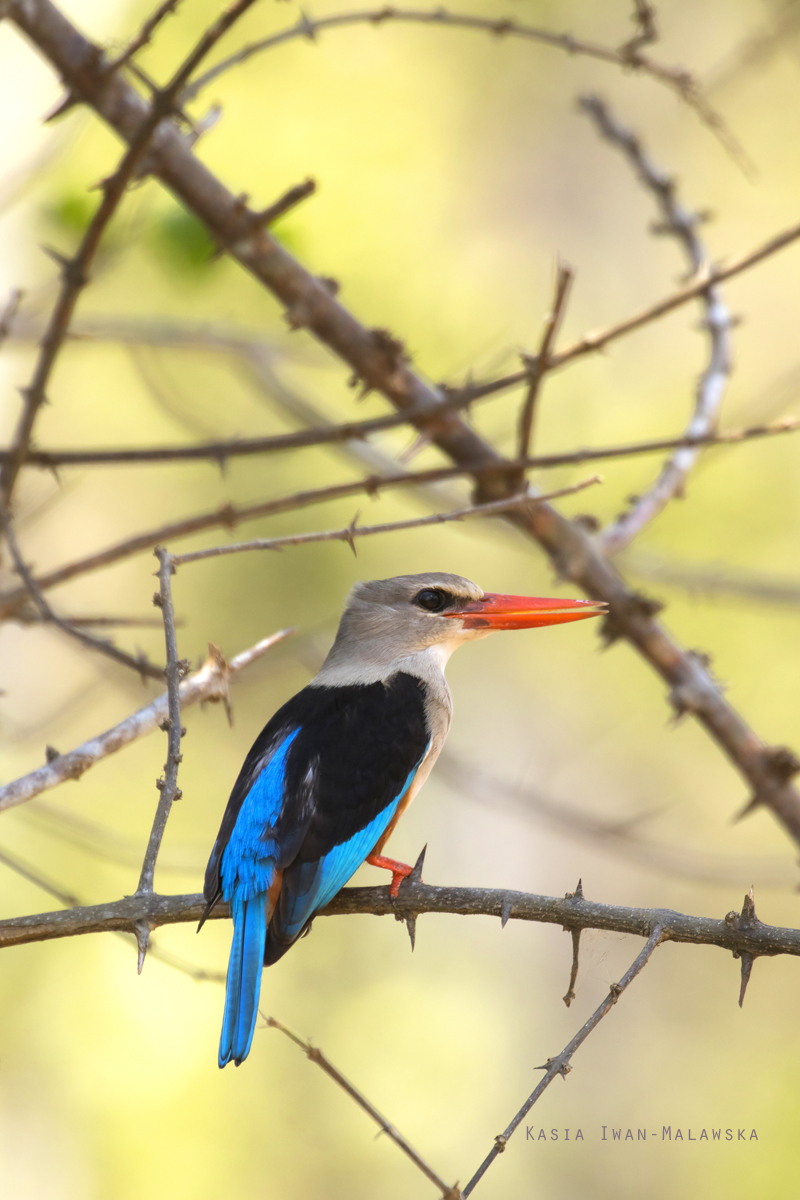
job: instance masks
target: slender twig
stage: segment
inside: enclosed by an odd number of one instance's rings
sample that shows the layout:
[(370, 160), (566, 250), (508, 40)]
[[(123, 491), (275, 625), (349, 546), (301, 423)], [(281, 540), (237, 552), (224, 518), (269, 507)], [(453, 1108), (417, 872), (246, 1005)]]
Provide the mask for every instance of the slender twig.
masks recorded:
[(531, 371), (527, 392), (520, 416), (517, 457), (522, 459), (529, 457), (537, 402), (542, 378), (549, 368), (551, 354), (565, 310), (569, 290), (574, 274), (571, 268), (559, 262), (554, 296), (551, 310), (546, 318), (538, 353)]
[(374, 9), (346, 12), (312, 20), (303, 12), (296, 25), (246, 46), (216, 65), (195, 81), (188, 91), (188, 100), (222, 73), (267, 50), (295, 39), (304, 38), (313, 41), (325, 29), (361, 24), (380, 25), (391, 21), (473, 30), (503, 37), (513, 37), (546, 45), (573, 55), (583, 55), (615, 65), (641, 71), (667, 86), (692, 108), (742, 167), (749, 165), (741, 147), (717, 113), (703, 96), (695, 80), (685, 69), (666, 67), (641, 53), (641, 47), (653, 38), (634, 38), (618, 49), (523, 24), (509, 17), (493, 18), (451, 12), (441, 7), (430, 10), (403, 9), (392, 5)]
[(330, 541), (341, 541), (349, 544), (355, 553), (354, 540), (358, 538), (463, 520), (468, 518), (503, 513), (511, 509), (573, 494), (601, 482), (601, 477), (593, 476), (577, 484), (552, 492), (544, 496), (532, 495), (526, 491), (514, 497), (444, 513), (438, 513), (423, 517), (371, 526), (360, 526), (356, 524), (358, 513), (350, 525), (342, 529), (283, 536), (271, 539), (258, 539), (245, 543), (229, 544), (174, 556), (170, 559), (175, 566), (211, 558), (252, 550), (280, 550), (288, 547)]
[[(654, 231), (675, 237), (684, 248), (692, 275), (710, 268), (706, 253), (697, 233), (701, 217), (688, 211), (677, 199), (675, 181), (655, 166), (647, 156), (638, 137), (616, 120), (605, 103), (596, 95), (581, 98), (580, 106), (593, 120), (600, 135), (622, 152), (643, 184), (655, 197), (663, 221)], [(686, 434), (700, 436), (713, 432), (731, 365), (730, 329), (733, 322), (717, 288), (709, 288), (701, 298), (704, 314), (704, 325), (709, 341), (709, 361), (696, 386), (694, 410)], [(683, 496), (688, 476), (699, 456), (698, 448), (683, 448), (676, 451), (664, 466), (655, 482), (631, 503), (630, 508), (615, 520), (598, 535), (598, 541), (607, 555), (619, 554), (657, 516), (674, 497)]]
[(656, 23), (656, 8), (644, 0), (634, 0), (634, 11), (632, 19), (636, 27), (635, 35), (619, 49), (621, 54), (635, 57), (644, 46), (652, 44), (658, 40), (658, 31)]
[[(162, 725), (168, 718), (168, 694), (164, 693), (153, 701), (113, 727), (30, 773), (0, 787), (0, 811), (24, 803), (32, 798), (69, 780), (76, 780), (98, 762)], [(215, 645), (209, 646), (209, 658), (201, 669), (181, 682), (179, 695), (182, 709), (198, 701), (221, 702), (229, 708), (229, 684), (240, 672), (259, 659), (271, 648), (292, 633), (292, 629), (283, 629), (251, 647), (227, 662)]]
[[(174, 569), (169, 552), (160, 546), (154, 552), (159, 562), (159, 592), (155, 594), (154, 601), (161, 610), (163, 620), (166, 650), (167, 716), (163, 724), (168, 736), (168, 750), (163, 777), (158, 780), (159, 799), (142, 867), (137, 893), (152, 893), (156, 862), (173, 803), (181, 798), (182, 793), (177, 784), (179, 765), (182, 760), (180, 747), (182, 738), (180, 683), (188, 668), (188, 662), (178, 658), (171, 580)], [(140, 973), (143, 964), (147, 938), (143, 949), (140, 941)]]
[(420, 1155), (392, 1123), (388, 1121), (360, 1090), (335, 1067), (319, 1048), (313, 1046), (310, 1041), (305, 1041), (273, 1017), (260, 1013), (267, 1026), (280, 1031), (305, 1053), (308, 1059), (316, 1064), (356, 1102), (380, 1128), (408, 1157), (414, 1164), (442, 1193), (444, 1200), (460, 1200), (461, 1194), (456, 1186), (448, 1185), (438, 1174)]
[(84, 646), (136, 671), (141, 676), (163, 680), (163, 672), (143, 655), (130, 656), (109, 641), (95, 637), (75, 627), (54, 613), (33, 576), (22, 555), (16, 539), (12, 520), (5, 505), (0, 499), (0, 521), (16, 570), (39, 613), (43, 622), (50, 623)]
[[(732, 910), (721, 920), (662, 909), (632, 908), (598, 903), (569, 893), (567, 897), (549, 897), (502, 889), (443, 887), (405, 881), (396, 900), (390, 898), (388, 886), (344, 888), (318, 915), (323, 916), (370, 914), (406, 920), (407, 916), (434, 913), (468, 916), (479, 915), (541, 923), (650, 937), (655, 927), (661, 927), (663, 939), (687, 944), (715, 946), (729, 952), (747, 952), (755, 956), (800, 955), (800, 929), (776, 927), (760, 922), (743, 922), (738, 912)], [(164, 925), (194, 923), (202, 917), (206, 905), (202, 894), (164, 895), (156, 893), (131, 896), (113, 902), (72, 910), (21, 916), (0, 921), (0, 948), (29, 943), (121, 929), (131, 932), (137, 922), (146, 922), (153, 928)], [(228, 904), (220, 902), (209, 915), (209, 920), (229, 918)]]
[(46, 398), (46, 391), (58, 355), (64, 343), (78, 298), (89, 281), (89, 272), (106, 229), (147, 154), (151, 140), (165, 116), (169, 114), (182, 89), (197, 67), (231, 25), (256, 1), (238, 0), (204, 34), (164, 89), (156, 93), (148, 112), (139, 125), (119, 166), (113, 175), (101, 183), (102, 199), (73, 259), (54, 254), (62, 269), (61, 290), (41, 345), (41, 350), (31, 383), (24, 392), (24, 404), (12, 441), (11, 452), (0, 468), (0, 499), (8, 506), (21, 465), (30, 444), (36, 417)]
[[(74, 578), (114, 564), (164, 541), (171, 541), (213, 528), (234, 528), (239, 524), (264, 516), (302, 509), (308, 506), (361, 494), (374, 495), (394, 487), (413, 487), (467, 476), (489, 480), (499, 474), (497, 464), (477, 461), (454, 467), (435, 468), (417, 472), (401, 472), (395, 475), (371, 475), (356, 481), (303, 491), (244, 507), (229, 505), (135, 535), (93, 554), (66, 564), (36, 578), (36, 585), (44, 591)], [(548, 455), (504, 461), (502, 475), (529, 467), (541, 469), (653, 453), (682, 446), (732, 445), (800, 430), (800, 419), (784, 418), (774, 422), (700, 437), (682, 437)], [(26, 587), (0, 594), (0, 620), (11, 619), (18, 613), (28, 594)]]
[[(713, 266), (675, 292), (636, 314), (601, 330), (587, 334), (550, 359), (550, 370), (555, 370), (575, 360), (604, 349), (614, 341), (640, 329), (688, 303), (703, 296), (711, 287), (726, 281), (750, 269), (800, 239), (800, 223), (791, 226), (725, 265)], [(528, 356), (526, 370), (514, 372), (483, 384), (469, 385), (472, 399), (480, 399), (488, 395), (525, 383), (535, 365), (535, 356)]]
[(565, 1077), (571, 1069), (570, 1060), (589, 1035), (616, 1003), (620, 996), (647, 963), (654, 951), (665, 936), (663, 929), (657, 925), (650, 935), (646, 944), (623, 977), (610, 988), (609, 994), (575, 1036), (559, 1054), (544, 1065), (545, 1075), (501, 1135), (496, 1138), (492, 1149), (462, 1192), (464, 1199), (471, 1194), (497, 1156), (505, 1150), (508, 1142), (531, 1108), (557, 1076)]
[(153, 13), (143, 24), (139, 32), (117, 58), (108, 64), (108, 71), (115, 71), (127, 65), (133, 58), (137, 54), (150, 43), (155, 32), (164, 19), (173, 14), (181, 0), (164, 0)]

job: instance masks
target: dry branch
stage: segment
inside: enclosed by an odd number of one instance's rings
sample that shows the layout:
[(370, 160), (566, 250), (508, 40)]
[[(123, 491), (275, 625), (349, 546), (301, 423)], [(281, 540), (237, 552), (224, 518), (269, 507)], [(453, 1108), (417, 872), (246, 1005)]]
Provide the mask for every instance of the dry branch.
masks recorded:
[[(622, 152), (643, 184), (655, 197), (663, 220), (653, 231), (675, 237), (685, 250), (691, 275), (695, 276), (709, 270), (711, 265), (697, 233), (701, 217), (688, 211), (676, 198), (676, 181), (660, 170), (650, 161), (637, 136), (616, 120), (605, 103), (597, 95), (581, 98), (581, 107), (593, 120), (601, 136)], [(730, 333), (731, 317), (716, 288), (709, 288), (703, 295), (704, 325), (709, 341), (709, 360), (696, 388), (694, 411), (687, 429), (687, 435), (702, 436), (713, 432), (730, 369), (731, 359)], [(624, 549), (661, 512), (671, 499), (683, 496), (687, 479), (699, 456), (697, 448), (683, 448), (676, 451), (662, 469), (655, 483), (633, 502), (630, 508), (600, 533), (598, 539), (607, 555), (613, 555)]]
[(601, 481), (600, 476), (593, 476), (575, 485), (552, 492), (543, 497), (524, 492), (511, 498), (443, 513), (373, 526), (360, 526), (356, 524), (357, 517), (346, 527), (342, 529), (297, 534), (270, 539), (258, 539), (245, 543), (229, 544), (173, 556), (171, 560), (174, 566), (250, 550), (279, 550), (293, 546), (332, 541), (347, 542), (355, 554), (354, 539), (364, 537), (464, 520), (473, 517), (504, 514), (510, 510), (577, 493)]
[(273, 1017), (260, 1014), (266, 1022), (267, 1027), (279, 1030), (305, 1053), (308, 1059), (317, 1065), (347, 1093), (355, 1102), (406, 1155), (414, 1164), (442, 1193), (444, 1200), (460, 1200), (461, 1194), (456, 1186), (449, 1186), (420, 1155), (392, 1123), (388, 1121), (360, 1090), (355, 1087), (327, 1058), (320, 1049), (302, 1039)]
[[(800, 930), (744, 921), (732, 910), (723, 920), (682, 914), (668, 909), (629, 908), (598, 903), (570, 893), (563, 899), (501, 889), (445, 887), (405, 881), (395, 902), (389, 896), (387, 887), (349, 887), (342, 890), (318, 916), (365, 914), (407, 918), (427, 913), (494, 917), (635, 935), (647, 938), (660, 926), (664, 939), (687, 944), (716, 946), (727, 951), (762, 956), (788, 955), (800, 956)], [(135, 923), (145, 921), (152, 926), (198, 922), (206, 906), (201, 894), (163, 895), (141, 894), (98, 905), (0, 920), (0, 947), (116, 930), (135, 932)], [(223, 919), (229, 916), (227, 904), (219, 903), (208, 919)]]
[(213, 80), (226, 71), (269, 49), (299, 38), (314, 41), (319, 33), (327, 29), (362, 24), (377, 26), (390, 22), (396, 22), (472, 30), (500, 37), (515, 37), (561, 50), (571, 55), (582, 55), (626, 69), (638, 70), (667, 86), (692, 108), (743, 168), (750, 166), (741, 147), (721, 118), (705, 98), (693, 77), (684, 69), (667, 67), (642, 54), (642, 47), (653, 40), (649, 26), (618, 49), (523, 24), (509, 17), (489, 18), (477, 15), (451, 12), (442, 7), (430, 10), (407, 9), (388, 5), (381, 8), (346, 12), (314, 20), (303, 12), (295, 25), (279, 33), (247, 45), (210, 69), (187, 90), (186, 99), (192, 99)]
[[(60, 755), (31, 773), (0, 787), (0, 812), (22, 803), (66, 781), (79, 779), (90, 767), (161, 725), (168, 717), (168, 694), (164, 693), (149, 704), (105, 732), (89, 740), (74, 750)], [(220, 702), (229, 706), (229, 684), (241, 671), (260, 658), (273, 646), (294, 631), (285, 628), (239, 654), (228, 663), (215, 646), (209, 645), (209, 657), (201, 669), (180, 683), (180, 701), (182, 709), (198, 701)]]
[[(404, 471), (393, 475), (371, 475), (355, 481), (302, 491), (249, 506), (239, 507), (229, 504), (206, 513), (176, 521), (125, 539), (105, 549), (67, 564), (35, 579), (38, 589), (45, 590), (150, 549), (162, 542), (171, 541), (213, 528), (231, 529), (249, 520), (362, 494), (373, 496), (386, 489), (397, 487), (413, 487), (463, 477), (490, 481), (499, 474), (497, 463), (493, 458), (488, 464), (482, 460), (455, 467), (434, 468), (417, 472)], [(800, 430), (800, 419), (782, 418), (774, 422), (697, 438), (687, 436), (600, 448), (587, 448), (565, 453), (502, 461), (501, 475), (531, 467), (542, 469), (656, 452), (683, 446), (731, 445)], [(0, 594), (0, 621), (19, 617), (28, 596), (27, 588), (19, 588)]]
[(593, 1030), (608, 1013), (624, 991), (647, 963), (664, 936), (661, 927), (655, 926), (646, 944), (620, 981), (611, 985), (608, 995), (575, 1036), (559, 1054), (544, 1064), (545, 1075), (502, 1134), (495, 1138), (494, 1147), (465, 1187), (462, 1194), (466, 1198), (474, 1189), (498, 1155), (505, 1151), (508, 1141), (532, 1107), (557, 1076), (565, 1077), (571, 1069), (570, 1062), (573, 1055)]

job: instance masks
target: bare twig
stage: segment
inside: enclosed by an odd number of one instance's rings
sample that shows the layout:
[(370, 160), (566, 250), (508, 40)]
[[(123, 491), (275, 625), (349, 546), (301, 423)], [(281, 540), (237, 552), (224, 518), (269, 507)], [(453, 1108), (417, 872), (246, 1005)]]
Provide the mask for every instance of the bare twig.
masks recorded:
[(357, 526), (357, 515), (348, 527), (341, 529), (291, 535), (270, 539), (258, 539), (245, 543), (223, 545), (172, 557), (171, 561), (176, 566), (205, 559), (251, 550), (280, 550), (287, 547), (329, 541), (341, 541), (349, 544), (355, 553), (354, 539), (414, 528), (426, 527), (469, 518), (504, 513), (513, 508), (530, 505), (576, 493), (601, 482), (601, 477), (593, 476), (583, 481), (541, 497), (524, 492), (514, 497), (444, 513), (438, 513), (423, 517), (371, 526)]
[(641, 49), (653, 37), (639, 35), (617, 49), (520, 23), (510, 18), (490, 18), (462, 13), (452, 13), (441, 7), (431, 10), (417, 10), (387, 6), (370, 10), (350, 11), (312, 20), (303, 12), (296, 25), (269, 37), (247, 45), (206, 72), (188, 89), (188, 98), (193, 98), (214, 79), (224, 72), (267, 50), (295, 39), (304, 38), (313, 41), (325, 29), (361, 24), (381, 25), (390, 21), (474, 30), (498, 36), (513, 37), (546, 45), (573, 55), (583, 55), (618, 66), (641, 71), (667, 86), (695, 111), (740, 165), (745, 166), (747, 161), (741, 148), (718, 114), (704, 97), (693, 77), (684, 69), (667, 67), (642, 54)]
[[(447, 887), (405, 882), (396, 901), (389, 896), (388, 886), (344, 888), (318, 915), (337, 916), (361, 913), (403, 919), (412, 914), (443, 913), (465, 916), (480, 915), (620, 933), (648, 937), (660, 927), (663, 939), (687, 944), (715, 946), (729, 952), (746, 952), (755, 956), (800, 955), (800, 929), (774, 927), (757, 920), (754, 924), (742, 923), (738, 913), (731, 911), (722, 920), (683, 914), (665, 909), (630, 908), (603, 904), (570, 894), (566, 897), (548, 897), (501, 889)], [(206, 906), (202, 894), (162, 895), (156, 893), (131, 896), (109, 903), (63, 911), (22, 916), (0, 921), (0, 948), (120, 929), (130, 933), (137, 922), (147, 922), (151, 927), (198, 922)], [(228, 905), (220, 902), (209, 915), (209, 920), (229, 917)]]
[(109, 641), (95, 637), (75, 627), (54, 613), (24, 560), (18, 545), (11, 518), (5, 505), (0, 499), (0, 521), (15, 567), (38, 611), (43, 622), (50, 623), (86, 647), (105, 655), (118, 663), (134, 670), (140, 675), (161, 680), (163, 676), (162, 670), (151, 663), (144, 655), (130, 656)]
[[(115, 726), (71, 751), (61, 755), (31, 773), (0, 787), (0, 811), (22, 803), (68, 780), (77, 780), (92, 766), (163, 724), (168, 717), (168, 695), (165, 693)], [(292, 629), (284, 629), (259, 642), (227, 663), (216, 646), (209, 646), (209, 658), (200, 670), (180, 683), (180, 704), (184, 708), (198, 701), (221, 702), (229, 706), (229, 684), (240, 672), (263, 656), (269, 649), (292, 633)]]
[[(541, 469), (632, 456), (685, 446), (729, 445), (800, 430), (800, 419), (782, 418), (775, 422), (699, 437), (681, 437), (533, 457), (523, 460), (504, 460), (500, 470), (494, 458), (489, 462), (478, 460), (454, 467), (434, 468), (418, 472), (403, 472), (393, 475), (371, 475), (356, 481), (303, 491), (257, 504), (238, 508), (230, 504), (203, 514), (170, 523), (123, 540), (96, 553), (74, 561), (36, 578), (37, 587), (45, 590), (145, 551), (164, 541), (171, 541), (213, 528), (233, 529), (239, 524), (259, 517), (297, 510), (316, 504), (362, 494), (375, 495), (384, 490), (397, 487), (413, 487), (468, 476), (490, 483), (500, 473), (504, 476), (528, 467)], [(0, 594), (0, 621), (16, 617), (29, 594), (25, 587)]]
[(310, 1041), (305, 1041), (274, 1018), (260, 1013), (267, 1026), (279, 1030), (305, 1053), (308, 1059), (317, 1065), (345, 1091), (380, 1128), (409, 1158), (414, 1164), (442, 1193), (444, 1200), (460, 1200), (460, 1193), (457, 1187), (448, 1185), (425, 1161), (392, 1123), (388, 1121), (360, 1090), (355, 1087), (328, 1059), (322, 1051), (312, 1045)]
[[(188, 670), (188, 662), (178, 659), (174, 612), (170, 577), (174, 572), (169, 552), (163, 548), (157, 548), (155, 552), (159, 562), (159, 592), (155, 594), (154, 601), (162, 612), (166, 647), (167, 715), (163, 725), (168, 735), (168, 750), (164, 777), (158, 780), (159, 799), (136, 893), (152, 893), (156, 862), (172, 805), (183, 794), (177, 785), (178, 771), (182, 757), (180, 749), (182, 735), (180, 685), (181, 680)], [(140, 946), (139, 970), (141, 973), (146, 947), (146, 938), (144, 952)]]
[(656, 8), (645, 0), (634, 0), (634, 11), (632, 19), (636, 27), (636, 31), (633, 37), (620, 48), (620, 54), (635, 57), (644, 46), (652, 44), (658, 40), (658, 31), (656, 21)]
[[(46, 390), (59, 352), (63, 345), (78, 298), (89, 281), (89, 272), (105, 230), (147, 154), (152, 139), (164, 117), (168, 115), (184, 86), (197, 67), (231, 25), (256, 1), (238, 0), (206, 32), (164, 89), (156, 93), (151, 106), (130, 140), (130, 145), (115, 173), (101, 183), (102, 199), (73, 259), (54, 254), (62, 269), (61, 290), (44, 337), (33, 377), (24, 395), (24, 404), (12, 442), (11, 452), (0, 468), (0, 499), (8, 506), (21, 465), (30, 444), (36, 417), (46, 398)], [(103, 70), (97, 55), (96, 68)]]
[(666, 935), (660, 926), (655, 926), (646, 944), (620, 981), (612, 985), (607, 997), (563, 1050), (544, 1065), (545, 1075), (502, 1134), (497, 1137), (491, 1151), (461, 1193), (465, 1198), (471, 1194), (497, 1156), (505, 1150), (509, 1140), (531, 1108), (557, 1076), (565, 1077), (571, 1069), (570, 1060), (589, 1035), (616, 1003), (620, 996), (647, 963), (655, 949)]
[(149, 45), (156, 30), (166, 17), (172, 15), (180, 2), (180, 0), (164, 0), (154, 12), (143, 24), (139, 32), (131, 41), (122, 53), (108, 65), (107, 70), (116, 71), (130, 63), (137, 53)]
[[(638, 137), (615, 119), (606, 104), (596, 95), (581, 98), (580, 104), (593, 120), (601, 136), (621, 150), (646, 188), (655, 196), (663, 220), (655, 231), (673, 236), (681, 243), (686, 253), (692, 276), (711, 268), (696, 230), (701, 218), (685, 209), (677, 200), (675, 181), (657, 168), (646, 155)], [(725, 385), (730, 371), (731, 354), (730, 339), (731, 317), (716, 288), (710, 288), (703, 294), (704, 326), (709, 336), (709, 362), (697, 385), (693, 415), (686, 434), (701, 436), (712, 432), (716, 423)], [(598, 535), (598, 541), (607, 555), (613, 555), (626, 548), (645, 526), (659, 514), (673, 497), (683, 495), (688, 476), (699, 455), (697, 448), (682, 448), (664, 465), (655, 483), (633, 502), (631, 507)]]
[(531, 370), (527, 393), (520, 417), (518, 443), (518, 458), (526, 458), (530, 456), (530, 450), (536, 406), (542, 378), (549, 368), (551, 354), (563, 316), (569, 290), (574, 274), (572, 270), (564, 264), (559, 263), (554, 297), (551, 310), (546, 319), (538, 353)]

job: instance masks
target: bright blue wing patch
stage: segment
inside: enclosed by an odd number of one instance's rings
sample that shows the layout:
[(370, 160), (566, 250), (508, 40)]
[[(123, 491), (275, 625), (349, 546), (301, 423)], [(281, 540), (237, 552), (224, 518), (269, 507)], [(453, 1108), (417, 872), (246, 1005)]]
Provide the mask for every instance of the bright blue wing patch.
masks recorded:
[(272, 883), (278, 856), (278, 846), (267, 835), (279, 817), (284, 803), (284, 783), (287, 753), (300, 730), (296, 729), (281, 743), (256, 779), (241, 807), (230, 838), (222, 856), (221, 873), (223, 898), (230, 901), (235, 890), (240, 902), (265, 894)]
[(419, 767), (417, 763), (394, 801), (384, 809), (366, 826), (346, 842), (336, 846), (317, 862), (295, 864), (292, 870), (290, 888), (285, 877), (280, 913), (282, 938), (292, 939), (299, 936), (304, 926), (312, 915), (327, 904), (347, 882), (363, 862), (385, 831), (412, 783)]

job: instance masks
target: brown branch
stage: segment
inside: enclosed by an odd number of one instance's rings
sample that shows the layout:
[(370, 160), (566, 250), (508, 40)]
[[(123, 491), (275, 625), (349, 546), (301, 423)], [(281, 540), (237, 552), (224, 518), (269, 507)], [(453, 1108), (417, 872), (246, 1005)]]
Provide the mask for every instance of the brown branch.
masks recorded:
[(274, 1018), (260, 1013), (268, 1028), (274, 1028), (280, 1031), (305, 1053), (308, 1059), (317, 1065), (345, 1091), (356, 1103), (407, 1156), (414, 1164), (442, 1193), (444, 1200), (460, 1200), (461, 1194), (456, 1186), (450, 1186), (425, 1161), (401, 1133), (380, 1112), (327, 1058), (320, 1049), (312, 1045), (310, 1041), (305, 1041)]
[(163, 670), (154, 665), (142, 654), (133, 657), (121, 650), (112, 642), (95, 637), (74, 626), (54, 613), (24, 560), (18, 545), (11, 518), (5, 505), (0, 499), (0, 521), (17, 573), (23, 581), (25, 588), (39, 612), (42, 621), (52, 624), (82, 645), (134, 670), (141, 676), (163, 680)]
[[(434, 468), (418, 472), (401, 472), (395, 475), (371, 475), (355, 481), (300, 492), (240, 508), (228, 504), (218, 509), (164, 525), (123, 540), (105, 549), (57, 568), (37, 578), (36, 585), (44, 591), (74, 578), (114, 564), (166, 541), (171, 541), (213, 528), (234, 529), (238, 524), (264, 516), (302, 509), (308, 506), (361, 494), (374, 495), (394, 487), (411, 487), (469, 476), (489, 484), (500, 474), (504, 476), (528, 467), (541, 469), (632, 456), (685, 446), (729, 445), (800, 430), (800, 419), (782, 418), (775, 422), (703, 436), (662, 439), (595, 449), (589, 448), (565, 453), (502, 461), (501, 469), (493, 457), (488, 463), (480, 459), (455, 467)], [(0, 620), (13, 619), (29, 596), (26, 587), (0, 594)]]
[(704, 97), (693, 77), (684, 69), (667, 67), (642, 54), (641, 47), (654, 39), (640, 34), (618, 49), (523, 24), (511, 18), (491, 18), (451, 12), (441, 7), (431, 10), (417, 10), (386, 6), (379, 8), (341, 13), (313, 20), (302, 12), (297, 24), (279, 33), (245, 46), (207, 71), (187, 90), (187, 100), (192, 98), (222, 73), (264, 51), (299, 38), (314, 41), (323, 30), (359, 24), (381, 25), (389, 21), (473, 30), (501, 37), (513, 37), (535, 42), (575, 55), (582, 55), (624, 68), (638, 70), (668, 87), (690, 106), (718, 138), (731, 156), (743, 167), (748, 165), (744, 152), (719, 115)]
[[(205, 33), (165, 88), (155, 94), (152, 104), (139, 125), (119, 166), (113, 175), (101, 183), (102, 199), (73, 259), (54, 254), (62, 269), (61, 290), (43, 339), (40, 353), (31, 383), (25, 391), (23, 408), (13, 438), (11, 452), (0, 468), (0, 499), (8, 507), (19, 471), (29, 447), (37, 414), (46, 398), (46, 391), (59, 353), (64, 343), (72, 316), (80, 294), (89, 282), (89, 272), (105, 230), (141, 166), (156, 132), (164, 117), (172, 111), (174, 103), (193, 72), (232, 24), (256, 1), (238, 0)], [(95, 54), (95, 70), (102, 72), (101, 55)], [(7, 14), (14, 20), (10, 7)]]
[(245, 543), (223, 545), (171, 557), (171, 562), (176, 566), (215, 557), (252, 550), (279, 550), (292, 546), (331, 541), (341, 541), (347, 543), (355, 553), (354, 539), (364, 537), (463, 520), (472, 517), (505, 513), (511, 509), (535, 504), (573, 494), (601, 482), (600, 476), (593, 476), (575, 485), (552, 492), (543, 498), (526, 492), (510, 498), (443, 513), (438, 513), (423, 517), (371, 526), (360, 526), (356, 524), (358, 513), (349, 526), (342, 529), (291, 535), (270, 539), (258, 539)]
[(529, 457), (537, 401), (542, 380), (550, 365), (550, 357), (565, 310), (568, 294), (574, 274), (571, 268), (560, 263), (558, 267), (554, 298), (550, 312), (545, 321), (538, 354), (532, 367), (526, 397), (520, 416), (517, 457), (522, 459)]
[(115, 71), (129, 64), (134, 57), (151, 42), (155, 32), (164, 19), (173, 14), (181, 0), (164, 0), (150, 17), (144, 22), (139, 32), (130, 42), (123, 52), (107, 66), (107, 70)]
[(608, 996), (561, 1052), (541, 1067), (546, 1073), (525, 1103), (501, 1135), (496, 1138), (493, 1148), (461, 1193), (465, 1198), (471, 1194), (497, 1156), (504, 1151), (510, 1138), (531, 1108), (557, 1076), (564, 1078), (571, 1069), (570, 1060), (589, 1035), (616, 1003), (620, 996), (647, 963), (655, 950), (665, 936), (661, 926), (655, 926), (646, 944), (625, 974), (618, 983), (612, 984)]
[[(360, 324), (320, 280), (302, 267), (266, 230), (251, 231), (251, 213), (192, 153), (186, 138), (166, 121), (154, 146), (151, 169), (243, 267), (263, 283), (297, 321), (347, 363), (360, 380), (379, 391), (400, 410), (427, 403), (434, 412), (442, 395), (414, 372), (395, 346)], [(764, 744), (726, 699), (701, 657), (687, 652), (653, 619), (653, 607), (628, 588), (583, 530), (545, 505), (535, 505), (525, 512), (511, 512), (507, 518), (543, 546), (556, 568), (593, 598), (611, 603), (610, 637), (625, 637), (668, 684), (673, 708), (694, 713), (742, 774), (760, 802), (769, 806), (786, 830), (800, 843), (800, 797), (789, 783), (788, 758)], [(109, 79), (96, 67), (98, 50), (47, 0), (9, 0), (8, 16), (34, 43), (65, 79), (123, 138), (132, 139), (141, 125), (145, 103), (119, 75)], [(722, 269), (718, 269), (625, 322), (583, 339), (553, 362), (579, 357), (685, 304), (711, 286), (740, 273), (800, 237), (800, 222)], [(460, 467), (470, 464), (474, 473), (494, 471), (494, 484), (480, 486), (479, 501), (508, 496), (507, 461), (454, 413), (447, 413), (432, 440)], [(525, 382), (527, 370), (515, 381)]]
[[(173, 803), (183, 795), (177, 784), (179, 765), (182, 760), (180, 747), (182, 738), (180, 684), (188, 669), (188, 661), (178, 659), (171, 579), (174, 570), (168, 550), (159, 547), (154, 552), (159, 562), (159, 591), (152, 599), (162, 613), (166, 648), (167, 716), (162, 725), (168, 736), (168, 750), (164, 776), (157, 781), (159, 798), (136, 893), (152, 893), (156, 862)], [(139, 942), (139, 974), (142, 968), (149, 938), (149, 930)]]
[[(0, 811), (22, 803), (68, 780), (77, 780), (92, 766), (163, 724), (168, 717), (168, 697), (165, 693), (110, 729), (82, 744), (74, 750), (61, 755), (31, 773), (0, 787)], [(183, 709), (198, 701), (221, 702), (229, 707), (229, 684), (241, 671), (260, 658), (273, 646), (291, 634), (294, 630), (284, 629), (263, 640), (235, 657), (228, 663), (214, 645), (209, 646), (209, 658), (200, 670), (180, 683), (180, 702)]]
[[(677, 200), (675, 181), (656, 167), (649, 159), (636, 135), (616, 121), (606, 104), (596, 95), (581, 98), (580, 106), (593, 120), (600, 135), (622, 152), (645, 187), (655, 196), (663, 221), (654, 231), (675, 237), (684, 248), (692, 275), (696, 275), (711, 267), (697, 232), (701, 217), (686, 210)], [(709, 340), (709, 361), (697, 385), (693, 415), (687, 428), (687, 434), (700, 436), (713, 432), (731, 366), (730, 328), (732, 324), (730, 314), (716, 288), (710, 288), (703, 294), (704, 324)], [(611, 556), (626, 548), (648, 523), (661, 513), (672, 498), (683, 496), (687, 479), (699, 456), (697, 448), (682, 448), (664, 465), (655, 483), (633, 502), (632, 506), (598, 535), (598, 540), (607, 555)]]
[[(786, 954), (800, 957), (800, 929), (774, 927), (758, 921), (750, 925), (732, 910), (722, 920), (683, 914), (665, 909), (630, 908), (603, 904), (570, 894), (565, 899), (500, 889), (445, 887), (404, 881), (397, 900), (390, 899), (387, 887), (346, 887), (317, 915), (328, 916), (367, 914), (403, 919), (431, 912), (465, 916), (480, 915), (557, 925), (650, 937), (655, 928), (661, 928), (663, 939), (686, 944), (715, 946), (729, 952), (748, 952), (756, 957)], [(165, 895), (139, 894), (96, 906), (16, 917), (0, 921), (0, 948), (120, 929), (132, 933), (137, 922), (147, 922), (151, 927), (198, 922), (206, 906), (201, 894)], [(209, 915), (209, 919), (228, 919), (228, 905), (221, 902)]]

